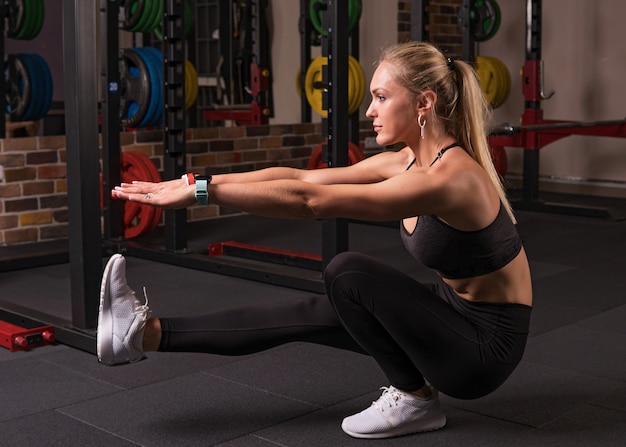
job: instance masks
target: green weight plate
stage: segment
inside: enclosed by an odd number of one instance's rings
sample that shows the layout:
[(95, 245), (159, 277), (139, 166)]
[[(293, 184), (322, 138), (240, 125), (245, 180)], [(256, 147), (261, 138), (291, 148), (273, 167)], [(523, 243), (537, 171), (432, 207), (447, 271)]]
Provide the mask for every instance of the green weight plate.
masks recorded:
[(476, 41), (481, 42), (491, 39), (497, 32), (499, 28), (501, 20), (501, 14), (499, 6), (495, 0), (474, 0), (470, 7), (470, 19), (472, 26), (473, 37)]
[(24, 6), (25, 0), (9, 0), (7, 4), (7, 35), (9, 38), (16, 39), (18, 35), (22, 30), (25, 20), (25, 10)]
[(153, 6), (152, 10), (153, 14), (150, 21), (147, 23), (146, 28), (143, 32), (151, 32), (161, 25), (163, 21), (162, 16), (163, 18), (163, 2), (160, 0), (153, 0)]
[(36, 13), (33, 6), (33, 0), (23, 0), (22, 3), (23, 8), (24, 20), (22, 26), (19, 30), (14, 38), (20, 40), (28, 39), (26, 38), (31, 32), (35, 25), (34, 23), (36, 19)]
[[(193, 24), (193, 16), (191, 6), (187, 0), (184, 5), (184, 32), (185, 36), (188, 36), (192, 28)], [(155, 36), (161, 41), (163, 37), (163, 20), (154, 30)]]
[[(309, 15), (312, 25), (321, 35), (325, 36), (328, 34), (327, 30), (322, 27), (322, 13), (321, 9), (323, 5), (321, 0), (311, 0), (309, 7)], [(349, 9), (348, 14), (348, 23), (349, 29), (351, 31), (360, 18), (362, 6), (361, 0), (350, 0), (348, 6)]]
[(38, 15), (38, 19), (36, 23), (35, 29), (33, 31), (33, 35), (31, 38), (33, 39), (39, 35), (43, 27), (45, 19), (45, 7), (44, 0), (36, 0), (36, 6)]
[(153, 19), (153, 13), (154, 2), (151, 0), (138, 0), (130, 4), (131, 13), (135, 14), (141, 5), (143, 6), (137, 22), (135, 26), (130, 29), (130, 31), (135, 32), (143, 32), (146, 28), (148, 22)]
[(122, 24), (123, 29), (129, 31), (133, 31), (138, 24), (142, 17), (145, 9), (145, 0), (127, 0), (123, 2), (123, 16), (124, 18)]

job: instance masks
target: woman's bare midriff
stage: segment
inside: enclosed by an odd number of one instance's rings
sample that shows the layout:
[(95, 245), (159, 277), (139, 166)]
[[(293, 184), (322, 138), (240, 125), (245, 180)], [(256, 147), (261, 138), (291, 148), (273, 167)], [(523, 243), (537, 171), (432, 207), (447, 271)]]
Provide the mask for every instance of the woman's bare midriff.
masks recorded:
[(532, 306), (532, 288), (530, 272), (525, 251), (523, 247), (519, 254), (506, 266), (494, 272), (476, 277), (460, 279), (443, 279), (460, 297), (469, 301), (478, 302), (505, 303), (514, 303)]

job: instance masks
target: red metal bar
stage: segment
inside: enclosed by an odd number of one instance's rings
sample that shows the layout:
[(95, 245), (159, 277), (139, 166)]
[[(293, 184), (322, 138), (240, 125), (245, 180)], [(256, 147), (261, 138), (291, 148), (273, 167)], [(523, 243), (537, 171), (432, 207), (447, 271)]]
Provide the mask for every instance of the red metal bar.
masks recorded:
[(322, 260), (321, 256), (317, 255), (286, 250), (272, 248), (237, 242), (235, 241), (227, 241), (216, 243), (209, 245), (208, 250), (210, 256), (224, 255), (228, 247), (230, 247), (254, 251), (261, 251), (267, 253), (283, 255), (308, 259), (313, 260)]

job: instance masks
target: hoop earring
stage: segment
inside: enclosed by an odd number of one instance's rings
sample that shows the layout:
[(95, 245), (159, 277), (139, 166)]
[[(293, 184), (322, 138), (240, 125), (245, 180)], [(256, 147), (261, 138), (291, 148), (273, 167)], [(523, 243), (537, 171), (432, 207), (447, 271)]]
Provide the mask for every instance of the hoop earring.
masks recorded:
[(420, 127), (420, 133), (421, 139), (424, 139), (424, 129), (426, 124), (426, 120), (425, 117), (422, 123), (422, 117), (421, 113), (418, 117), (418, 124)]

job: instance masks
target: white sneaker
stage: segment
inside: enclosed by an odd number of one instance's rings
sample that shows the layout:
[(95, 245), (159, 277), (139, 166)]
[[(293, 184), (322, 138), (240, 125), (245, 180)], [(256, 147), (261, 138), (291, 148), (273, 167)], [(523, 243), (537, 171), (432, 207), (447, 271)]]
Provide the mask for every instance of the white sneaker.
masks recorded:
[(144, 358), (142, 345), (145, 324), (150, 314), (146, 295), (146, 303), (142, 305), (136, 297), (134, 291), (127, 285), (125, 271), (126, 260), (121, 254), (115, 254), (109, 260), (105, 268), (101, 285), (100, 302), (97, 333), (97, 353), (99, 361), (104, 364), (113, 365), (138, 361)]
[(432, 431), (442, 428), (446, 423), (446, 418), (440, 407), (437, 391), (431, 388), (432, 396), (427, 400), (420, 399), (391, 386), (381, 388), (383, 392), (380, 398), (372, 403), (370, 407), (359, 413), (344, 419), (342, 425), (344, 432), (356, 438), (386, 438), (421, 432)]

